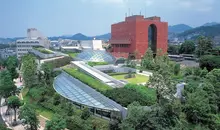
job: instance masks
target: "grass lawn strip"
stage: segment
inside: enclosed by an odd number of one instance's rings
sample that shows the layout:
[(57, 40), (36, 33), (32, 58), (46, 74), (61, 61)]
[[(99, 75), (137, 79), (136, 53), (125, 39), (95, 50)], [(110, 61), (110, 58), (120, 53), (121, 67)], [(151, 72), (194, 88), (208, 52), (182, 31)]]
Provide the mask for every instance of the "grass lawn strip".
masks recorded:
[(137, 74), (135, 74), (135, 78), (131, 78), (125, 79), (124, 77), (128, 74), (125, 74), (121, 75), (115, 75), (111, 77), (118, 79), (119, 80), (124, 80), (128, 81), (128, 82), (133, 84), (144, 83), (148, 82), (149, 78), (149, 77)]

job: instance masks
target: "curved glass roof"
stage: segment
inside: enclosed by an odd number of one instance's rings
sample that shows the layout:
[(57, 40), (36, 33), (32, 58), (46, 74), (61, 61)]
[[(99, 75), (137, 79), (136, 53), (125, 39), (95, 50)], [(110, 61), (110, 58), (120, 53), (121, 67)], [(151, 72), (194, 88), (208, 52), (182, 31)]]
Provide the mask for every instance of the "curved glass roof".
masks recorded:
[(64, 72), (58, 76), (54, 81), (54, 88), (56, 91), (58, 93), (64, 97), (76, 103), (88, 106), (88, 107), (92, 107), (106, 110), (119, 111), (123, 111), (124, 108), (119, 104), (111, 100), (95, 90), (84, 84), (83, 83)]
[(77, 55), (76, 59), (85, 61), (98, 62), (102, 62), (115, 63), (113, 62), (117, 59), (114, 57), (109, 53), (105, 51), (99, 50), (86, 50)]

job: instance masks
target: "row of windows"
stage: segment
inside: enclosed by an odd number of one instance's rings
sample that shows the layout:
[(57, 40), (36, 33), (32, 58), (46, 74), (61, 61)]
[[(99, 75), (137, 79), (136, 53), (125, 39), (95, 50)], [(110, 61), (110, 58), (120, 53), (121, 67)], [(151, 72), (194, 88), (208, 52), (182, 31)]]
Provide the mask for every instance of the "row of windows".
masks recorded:
[(16, 42), (19, 43), (40, 43), (37, 41), (24, 41), (22, 42)]
[(32, 47), (32, 45), (17, 45), (17, 47)]
[(113, 44), (112, 47), (117, 47), (128, 48), (130, 46), (127, 44)]
[(18, 49), (18, 51), (31, 51), (33, 49)]

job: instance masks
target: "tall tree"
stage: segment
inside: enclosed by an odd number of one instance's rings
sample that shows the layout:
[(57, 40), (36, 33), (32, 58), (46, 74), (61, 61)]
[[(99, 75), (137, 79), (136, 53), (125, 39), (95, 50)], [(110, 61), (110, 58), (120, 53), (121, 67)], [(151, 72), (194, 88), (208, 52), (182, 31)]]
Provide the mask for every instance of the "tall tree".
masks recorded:
[(6, 98), (7, 98), (15, 92), (16, 88), (16, 87), (11, 79), (12, 79), (9, 71), (7, 70), (3, 70), (5, 71), (1, 71), (0, 74), (0, 96), (2, 96)]
[(31, 87), (35, 84), (36, 84), (37, 79), (36, 75), (37, 71), (37, 64), (35, 60), (36, 58), (32, 55), (28, 54), (22, 57), (22, 69), (24, 82), (26, 86), (27, 87)]
[(51, 83), (51, 82), (53, 75), (53, 68), (52, 64), (48, 63), (45, 63), (41, 65), (41, 70), (43, 71), (43, 75), (44, 79), (43, 77), (45, 83), (48, 85), (52, 84)]
[(198, 38), (197, 43), (198, 44), (196, 52), (197, 56), (199, 57), (205, 54), (207, 51), (212, 49), (213, 45), (213, 44), (210, 38), (209, 38), (202, 36)]
[(16, 114), (18, 108), (22, 105), (21, 101), (20, 100), (17, 96), (12, 96), (8, 98), (8, 106), (14, 110), (14, 121), (16, 122), (17, 117), (16, 119), (17, 112)]
[(51, 120), (46, 122), (46, 126), (45, 130), (64, 130), (66, 127), (66, 120), (61, 117), (62, 116), (56, 115), (54, 116), (53, 116)]
[(39, 125), (37, 124), (39, 124), (39, 120), (37, 116), (37, 114), (34, 108), (29, 104), (25, 104), (22, 108), (21, 106), (19, 118), (22, 119), (26, 120), (25, 121), (24, 123), (28, 125), (30, 128), (30, 130), (37, 130)]
[(16, 70), (16, 69), (18, 65), (18, 61), (16, 57), (14, 56), (9, 56), (6, 61), (6, 66), (11, 75), (12, 80), (16, 78), (18, 78), (18, 74)]
[(182, 54), (193, 54), (195, 50), (196, 46), (195, 48), (195, 43), (192, 41), (186, 41), (182, 44), (181, 44), (179, 52)]
[(154, 62), (153, 51), (150, 49), (148, 49), (145, 54), (142, 60), (141, 61), (141, 65), (144, 69), (148, 69), (153, 70), (154, 68)]

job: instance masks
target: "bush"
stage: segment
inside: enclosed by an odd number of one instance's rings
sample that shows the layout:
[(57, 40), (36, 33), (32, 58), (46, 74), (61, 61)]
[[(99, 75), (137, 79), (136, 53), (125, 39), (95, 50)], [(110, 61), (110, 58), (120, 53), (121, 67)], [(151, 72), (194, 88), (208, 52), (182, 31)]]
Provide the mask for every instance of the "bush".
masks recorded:
[(202, 56), (199, 60), (200, 66), (202, 68), (207, 68), (208, 71), (210, 71), (214, 69), (215, 67), (216, 69), (220, 68), (220, 56), (210, 55), (206, 55)]
[(86, 84), (91, 87), (102, 93), (103, 93), (107, 90), (112, 89), (111, 87), (105, 84), (100, 81), (93, 78), (75, 69), (71, 68), (66, 68), (63, 70), (75, 78)]
[(177, 75), (179, 74), (180, 70), (180, 64), (176, 64), (174, 67), (174, 74)]
[(73, 59), (70, 57), (62, 57), (64, 58), (57, 59), (50, 61), (49, 61), (44, 62), (50, 64), (54, 67), (52, 68), (59, 68), (66, 65), (70, 64), (70, 61)]
[(128, 84), (130, 85), (127, 85), (123, 88), (116, 88), (111, 90), (107, 90), (105, 95), (110, 98), (117, 102), (123, 106), (126, 107), (130, 104), (136, 101), (138, 101), (141, 105), (145, 106), (149, 106), (154, 104), (156, 100), (156, 94), (155, 90), (148, 88), (144, 86), (136, 85)]
[(83, 109), (82, 112), (81, 119), (86, 120), (91, 116), (91, 114), (88, 108), (87, 107)]

